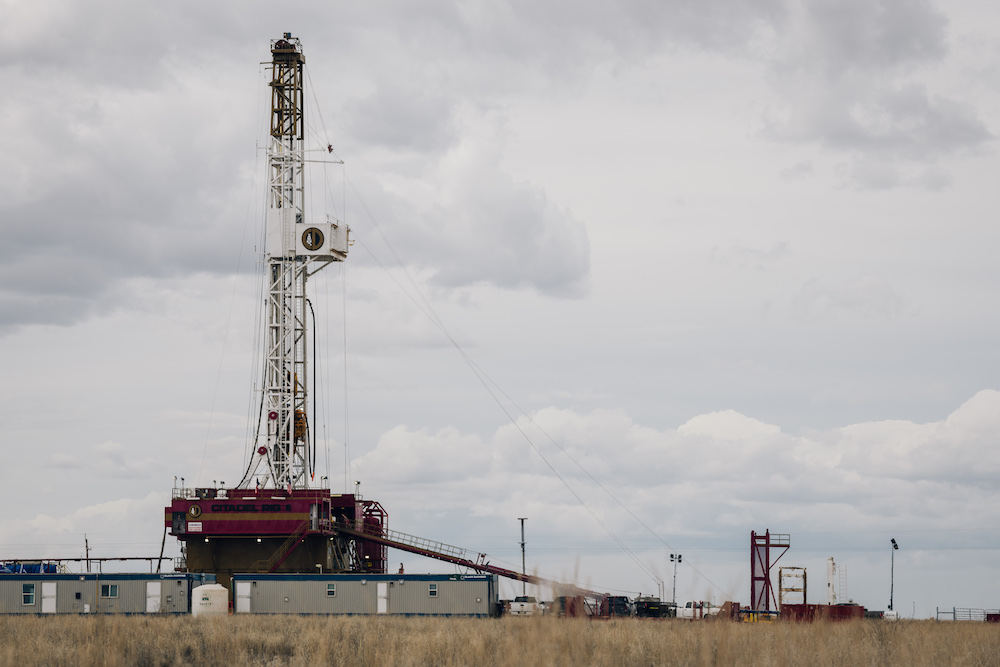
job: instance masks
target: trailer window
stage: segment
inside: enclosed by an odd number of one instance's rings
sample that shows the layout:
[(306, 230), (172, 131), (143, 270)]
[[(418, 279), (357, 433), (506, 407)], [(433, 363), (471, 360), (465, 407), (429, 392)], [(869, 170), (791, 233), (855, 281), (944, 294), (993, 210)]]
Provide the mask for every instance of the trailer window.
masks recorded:
[(101, 590), (100, 597), (105, 598), (118, 598), (118, 585), (114, 584), (101, 584)]
[(35, 605), (35, 583), (27, 583), (22, 585), (22, 605)]
[(327, 586), (327, 593), (326, 593), (328, 597), (334, 597), (336, 593), (336, 583), (328, 583)]
[(430, 583), (428, 590), (429, 597), (437, 597), (438, 593), (437, 583)]

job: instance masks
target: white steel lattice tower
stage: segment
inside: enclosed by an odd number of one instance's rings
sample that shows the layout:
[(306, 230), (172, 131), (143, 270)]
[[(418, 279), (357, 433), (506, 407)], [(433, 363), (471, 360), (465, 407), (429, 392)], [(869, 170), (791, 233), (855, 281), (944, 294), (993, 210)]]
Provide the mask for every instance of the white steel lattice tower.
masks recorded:
[(269, 186), (266, 222), (266, 263), (267, 279), (264, 395), (263, 400), (267, 445), (258, 449), (259, 455), (267, 457), (270, 470), (269, 481), (276, 488), (307, 488), (309, 483), (311, 429), (308, 417), (309, 375), (307, 327), (307, 277), (332, 262), (346, 259), (349, 228), (330, 219), (318, 224), (307, 220), (304, 194), (304, 118), (303, 69), (305, 61), (299, 40), (286, 33), (282, 39), (272, 41), (271, 119), (268, 152), (268, 170)]
[(828, 592), (828, 605), (834, 605), (849, 602), (847, 587), (847, 572), (845, 567), (840, 565), (836, 564), (833, 557), (829, 557), (827, 564), (828, 584), (827, 588)]

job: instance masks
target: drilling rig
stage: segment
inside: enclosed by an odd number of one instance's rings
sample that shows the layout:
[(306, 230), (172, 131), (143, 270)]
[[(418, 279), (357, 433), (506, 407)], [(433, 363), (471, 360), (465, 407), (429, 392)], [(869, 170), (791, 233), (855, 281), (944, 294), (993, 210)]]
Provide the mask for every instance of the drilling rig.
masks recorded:
[(315, 401), (310, 415), (310, 363), (309, 324), (312, 307), (307, 295), (307, 279), (331, 263), (345, 261), (350, 243), (348, 225), (333, 218), (311, 219), (305, 205), (305, 128), (303, 78), (305, 61), (300, 40), (288, 33), (271, 42), (270, 133), (267, 154), (268, 187), (265, 226), (265, 269), (266, 273), (264, 375), (250, 462), (239, 485), (189, 488), (175, 483), (170, 506), (165, 508), (164, 540), (167, 530), (183, 544), (175, 570), (216, 574), (218, 583), (230, 587), (233, 573), (338, 573), (385, 574), (389, 547), (451, 563), (466, 569), (530, 583), (551, 585), (567, 595), (595, 597), (596, 593), (490, 564), (487, 555), (388, 529), (388, 514), (379, 502), (364, 499), (358, 494), (332, 494), (329, 488), (315, 487)]
[(386, 528), (387, 514), (378, 502), (362, 500), (353, 494), (332, 495), (328, 488), (314, 488), (316, 456), (314, 399), (310, 417), (310, 367), (308, 278), (328, 265), (346, 260), (350, 231), (346, 224), (328, 216), (321, 220), (309, 219), (305, 204), (305, 130), (303, 78), (305, 61), (300, 40), (288, 33), (271, 42), (270, 127), (267, 155), (268, 190), (265, 223), (265, 301), (264, 376), (250, 464), (236, 488), (188, 488), (175, 485), (171, 504), (166, 511), (166, 526), (182, 543), (181, 570), (216, 573), (219, 582), (227, 585), (232, 572), (385, 572), (387, 547), (345, 535), (333, 529), (336, 523), (379, 535)]

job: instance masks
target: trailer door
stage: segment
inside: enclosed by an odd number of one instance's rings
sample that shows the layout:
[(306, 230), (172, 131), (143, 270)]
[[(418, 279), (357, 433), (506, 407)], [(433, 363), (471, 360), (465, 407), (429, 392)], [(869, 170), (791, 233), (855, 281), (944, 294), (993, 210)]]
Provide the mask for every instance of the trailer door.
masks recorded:
[(377, 582), (377, 614), (387, 614), (388, 583), (387, 582)]
[(42, 582), (41, 588), (42, 592), (41, 607), (42, 613), (56, 613), (56, 598), (57, 582), (51, 581), (49, 582)]
[(160, 611), (161, 607), (161, 581), (148, 581), (146, 584), (146, 613), (156, 613)]
[(238, 613), (250, 613), (251, 582), (236, 582), (236, 589), (235, 612)]

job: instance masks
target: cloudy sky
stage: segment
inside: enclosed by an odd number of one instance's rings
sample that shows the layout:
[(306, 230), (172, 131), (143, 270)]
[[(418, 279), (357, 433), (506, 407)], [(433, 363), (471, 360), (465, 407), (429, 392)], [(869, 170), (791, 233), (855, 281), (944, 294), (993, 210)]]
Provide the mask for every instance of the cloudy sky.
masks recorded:
[[(0, 417), (4, 422), (0, 556), (81, 556), (85, 533), (96, 555), (156, 555), (173, 475), (197, 484), (238, 480), (244, 464), (252, 389), (263, 171), (264, 71), (271, 39), (288, 30), (301, 39), (307, 59), (310, 136), (347, 163), (318, 169), (309, 184), (316, 203), (350, 224), (355, 242), (346, 265), (331, 267), (312, 281), (321, 341), (322, 470), (338, 492), (360, 480), (363, 495), (382, 501), (394, 529), (488, 553), (494, 563), (520, 566), (518, 517), (527, 517), (528, 566), (538, 573), (632, 594), (672, 586), (671, 552), (683, 553), (676, 597), (749, 600), (749, 531), (789, 533), (793, 546), (780, 564), (808, 567), (812, 603), (823, 601), (828, 556), (847, 570), (848, 596), (875, 610), (889, 604), (890, 537), (897, 539), (895, 604), (904, 615), (931, 616), (936, 608), (999, 606), (1000, 398), (997, 137), (1000, 127), (1000, 7), (984, 0), (680, 0), (319, 3), (176, 2), (154, 6), (116, 0), (0, 2), (0, 192)], [(411, 571), (448, 571), (447, 566), (391, 553)]]

